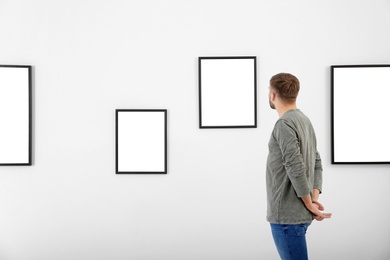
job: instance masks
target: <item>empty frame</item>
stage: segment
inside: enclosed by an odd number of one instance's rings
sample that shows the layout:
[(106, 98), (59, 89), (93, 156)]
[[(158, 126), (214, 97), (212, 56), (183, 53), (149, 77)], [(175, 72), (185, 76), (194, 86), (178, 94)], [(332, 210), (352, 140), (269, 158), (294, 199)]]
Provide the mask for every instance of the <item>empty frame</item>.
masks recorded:
[(11, 166), (16, 165), (31, 165), (31, 126), (32, 122), (31, 105), (31, 66), (0, 65), (0, 165)]
[(199, 69), (199, 128), (253, 128), (257, 127), (256, 96), (256, 57), (250, 56), (244, 57), (199, 57), (198, 63)]
[(116, 174), (167, 174), (167, 110), (147, 110), (125, 109), (118, 109), (116, 112)]
[(338, 66), (331, 66), (331, 88), (332, 92), (331, 96), (332, 136), (332, 164), (379, 164), (390, 163), (390, 132), (388, 99), (390, 95), (390, 65), (342, 65)]

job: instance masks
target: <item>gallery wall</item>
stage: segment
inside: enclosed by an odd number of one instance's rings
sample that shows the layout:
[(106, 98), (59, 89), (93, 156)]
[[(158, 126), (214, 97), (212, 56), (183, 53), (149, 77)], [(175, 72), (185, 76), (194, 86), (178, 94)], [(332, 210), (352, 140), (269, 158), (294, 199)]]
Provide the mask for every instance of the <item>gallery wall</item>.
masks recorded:
[[(324, 169), (324, 185), (321, 199), (327, 211), (334, 213), (332, 219), (311, 224), (308, 234), (309, 253), (312, 259), (389, 259), (390, 224), (386, 217), (390, 215), (387, 200), (390, 196), (390, 165), (332, 165), (330, 131), (330, 66), (340, 64), (390, 64), (390, 2), (386, 0), (276, 1), (192, 0), (145, 1), (131, 0), (94, 1), (2, 0), (0, 4), (0, 65), (33, 65), (33, 166), (0, 166), (0, 260), (87, 259), (195, 259), (278, 259), (266, 219), (265, 172), (268, 139), (278, 115), (268, 104), (268, 81), (271, 76), (281, 71), (295, 74), (301, 80), (301, 91), (298, 101), (298, 107), (310, 117), (315, 128)], [(258, 97), (257, 128), (241, 129), (199, 129), (197, 61), (199, 56), (256, 56)], [(115, 175), (115, 109), (168, 109), (168, 173), (157, 175)], [(350, 108), (350, 113), (359, 113), (366, 104), (360, 103)], [(367, 99), (375, 99), (379, 93), (372, 93), (367, 85)]]

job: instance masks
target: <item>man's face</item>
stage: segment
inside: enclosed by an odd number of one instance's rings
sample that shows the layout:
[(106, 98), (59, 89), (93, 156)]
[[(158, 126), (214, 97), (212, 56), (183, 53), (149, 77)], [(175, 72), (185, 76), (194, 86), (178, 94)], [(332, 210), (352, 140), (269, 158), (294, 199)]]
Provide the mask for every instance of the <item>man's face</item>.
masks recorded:
[(268, 92), (269, 100), (269, 104), (271, 108), (271, 109), (275, 109), (275, 106), (271, 99), (271, 96), (274, 95), (274, 94), (271, 89), (271, 87), (269, 87), (269, 94)]

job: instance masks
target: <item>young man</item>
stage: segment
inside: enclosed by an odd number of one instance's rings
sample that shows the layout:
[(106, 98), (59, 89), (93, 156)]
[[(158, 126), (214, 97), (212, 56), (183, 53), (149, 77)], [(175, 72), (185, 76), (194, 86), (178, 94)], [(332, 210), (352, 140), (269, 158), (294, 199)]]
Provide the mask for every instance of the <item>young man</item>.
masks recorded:
[(270, 223), (274, 241), (280, 256), (284, 260), (303, 260), (308, 259), (306, 240), (306, 230), (314, 218), (319, 221), (331, 217), (331, 213), (323, 213), (324, 208), (318, 200), (322, 187), (322, 168), (321, 159), (317, 149), (315, 132), (309, 119), (296, 107), (296, 100), (300, 87), (299, 81), (295, 76), (288, 73), (280, 73), (271, 77), (269, 91), (269, 103), (271, 108), (276, 110), (279, 116), (271, 135), (269, 143), (269, 152), (267, 160), (266, 178), (267, 194), (267, 219)]

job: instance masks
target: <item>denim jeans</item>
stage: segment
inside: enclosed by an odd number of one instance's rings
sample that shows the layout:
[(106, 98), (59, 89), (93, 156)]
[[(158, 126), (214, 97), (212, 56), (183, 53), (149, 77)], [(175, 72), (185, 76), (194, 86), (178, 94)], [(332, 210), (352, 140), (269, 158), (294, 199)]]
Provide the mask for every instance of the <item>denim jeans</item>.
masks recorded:
[(308, 227), (311, 223), (306, 223), (304, 224), (295, 224), (291, 225), (277, 224), (271, 224), (272, 235), (279, 254), (282, 260), (307, 260), (308, 258), (307, 248), (306, 241), (306, 232)]

